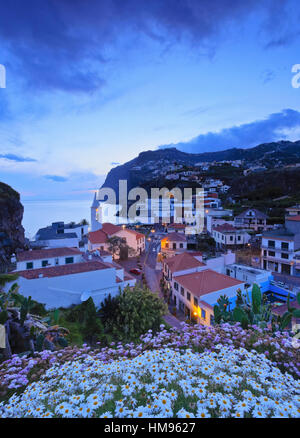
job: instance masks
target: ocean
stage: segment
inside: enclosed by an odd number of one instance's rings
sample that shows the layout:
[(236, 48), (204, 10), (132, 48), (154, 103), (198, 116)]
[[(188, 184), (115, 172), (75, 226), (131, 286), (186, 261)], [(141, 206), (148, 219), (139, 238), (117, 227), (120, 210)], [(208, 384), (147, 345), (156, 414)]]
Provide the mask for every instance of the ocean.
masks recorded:
[(73, 222), (78, 222), (85, 218), (90, 223), (90, 207), (93, 200), (90, 199), (86, 200), (73, 200), (39, 201), (33, 201), (21, 200), (24, 207), (24, 213), (22, 225), (25, 229), (25, 234), (27, 238), (33, 238), (39, 228), (48, 226), (53, 222), (61, 221), (68, 222), (75, 221)]

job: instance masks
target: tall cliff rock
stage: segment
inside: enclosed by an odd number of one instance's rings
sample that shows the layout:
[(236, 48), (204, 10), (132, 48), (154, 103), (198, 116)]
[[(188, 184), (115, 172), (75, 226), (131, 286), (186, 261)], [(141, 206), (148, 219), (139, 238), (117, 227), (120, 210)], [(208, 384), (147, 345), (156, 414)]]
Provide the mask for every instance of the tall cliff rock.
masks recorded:
[(24, 209), (20, 201), (20, 195), (9, 186), (1, 182), (0, 183), (0, 273), (6, 270), (9, 264), (12, 254), (19, 250), (24, 248), (25, 244), (24, 227), (23, 229), (22, 223), (23, 213)]

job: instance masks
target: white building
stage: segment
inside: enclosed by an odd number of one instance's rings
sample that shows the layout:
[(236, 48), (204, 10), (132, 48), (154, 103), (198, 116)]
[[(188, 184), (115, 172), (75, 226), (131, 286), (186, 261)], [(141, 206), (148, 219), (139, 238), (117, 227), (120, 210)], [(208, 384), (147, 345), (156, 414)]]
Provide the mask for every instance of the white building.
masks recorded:
[(270, 271), (287, 275), (299, 275), (299, 271), (298, 266), (300, 265), (294, 262), (297, 260), (297, 253), (300, 249), (300, 216), (291, 214), (292, 215), (286, 217), (285, 226), (271, 231), (263, 233), (262, 237), (261, 252), (261, 267)]
[(237, 229), (231, 225), (225, 223), (214, 228), (213, 228), (212, 232), (212, 236), (216, 242), (217, 247), (222, 248), (227, 248), (246, 245), (249, 241), (251, 236), (244, 230)]
[(169, 234), (162, 239), (161, 240), (161, 248), (162, 252), (166, 255), (173, 255), (177, 253), (186, 251), (187, 249), (187, 239), (185, 235), (181, 233), (174, 232)]
[(114, 296), (127, 285), (134, 286), (136, 280), (132, 277), (120, 266), (113, 262), (111, 256), (85, 255), (75, 249), (65, 248), (56, 248), (58, 249), (33, 250), (19, 253), (17, 257), (17, 270), (15, 271), (19, 276), (17, 282), (20, 287), (19, 292), (26, 297), (31, 296), (32, 299), (44, 304), (47, 309), (63, 307), (68, 307), (74, 304), (79, 304), (90, 297), (94, 300), (96, 306), (99, 306), (102, 301), (110, 294)]
[(184, 253), (165, 260), (163, 264), (163, 273), (164, 277), (167, 282), (170, 295), (175, 307), (197, 322), (204, 325), (211, 325), (213, 316), (213, 307), (221, 295), (226, 295), (229, 299), (236, 297), (238, 289), (244, 290), (246, 286), (244, 282), (220, 273), (211, 269), (197, 257), (188, 253)]
[(88, 230), (88, 225), (71, 223), (66, 224), (63, 222), (54, 222), (50, 226), (43, 228), (39, 229), (35, 236), (35, 241), (31, 242), (31, 247), (44, 247), (48, 248), (65, 247), (84, 247), (86, 237)]
[(90, 251), (98, 249), (108, 251), (110, 246), (109, 239), (113, 237), (119, 237), (125, 239), (126, 243), (131, 249), (130, 256), (136, 256), (141, 254), (145, 249), (145, 235), (134, 230), (128, 229), (124, 226), (119, 226), (109, 223), (101, 224), (101, 228), (96, 231), (89, 232), (88, 239), (89, 239), (88, 248)]

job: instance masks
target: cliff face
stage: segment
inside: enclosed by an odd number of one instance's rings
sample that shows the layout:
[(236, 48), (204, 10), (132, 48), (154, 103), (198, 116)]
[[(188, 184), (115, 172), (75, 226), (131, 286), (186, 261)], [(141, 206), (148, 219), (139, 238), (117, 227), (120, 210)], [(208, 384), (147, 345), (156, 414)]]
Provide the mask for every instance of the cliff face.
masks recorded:
[[(156, 178), (155, 171), (158, 169), (163, 169), (169, 164), (173, 162), (189, 166), (193, 166), (200, 162), (208, 162), (228, 160), (240, 160), (244, 161), (245, 167), (253, 166), (266, 166), (270, 169), (300, 162), (300, 141), (295, 142), (283, 141), (263, 144), (247, 149), (241, 149), (233, 148), (222, 151), (193, 154), (180, 151), (175, 148), (170, 148), (147, 151), (139, 154), (139, 156), (124, 164), (116, 167), (110, 170), (102, 187), (108, 187), (114, 189), (118, 195), (118, 188), (119, 180), (127, 180), (128, 190), (135, 186), (146, 187), (149, 181), (153, 182)], [(159, 186), (159, 180), (157, 179), (155, 186)]]
[(0, 182), (0, 272), (4, 272), (9, 263), (11, 257), (13, 253), (20, 249), (23, 249), (25, 245), (24, 229), (22, 225), (22, 221), (24, 208), (21, 203), (19, 194), (6, 184)]

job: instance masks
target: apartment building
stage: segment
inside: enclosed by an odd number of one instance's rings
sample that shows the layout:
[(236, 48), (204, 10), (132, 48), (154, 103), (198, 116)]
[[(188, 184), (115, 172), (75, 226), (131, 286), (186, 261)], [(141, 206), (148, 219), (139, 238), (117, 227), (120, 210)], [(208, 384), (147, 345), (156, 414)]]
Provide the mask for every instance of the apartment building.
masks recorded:
[(262, 237), (261, 254), (261, 267), (267, 270), (287, 275), (299, 275), (300, 271), (299, 266), (300, 264), (298, 259), (300, 247), (300, 215), (291, 215), (286, 217), (285, 223), (284, 227), (268, 232), (263, 233)]

